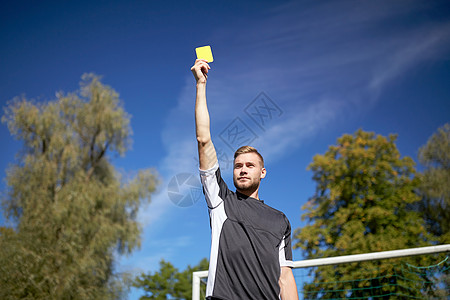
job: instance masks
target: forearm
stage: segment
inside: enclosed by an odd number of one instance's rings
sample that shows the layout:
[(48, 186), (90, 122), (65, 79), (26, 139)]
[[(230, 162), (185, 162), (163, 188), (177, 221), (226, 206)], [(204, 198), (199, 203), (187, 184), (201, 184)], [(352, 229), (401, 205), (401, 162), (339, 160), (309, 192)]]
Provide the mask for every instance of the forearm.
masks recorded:
[(215, 149), (211, 139), (210, 126), (210, 119), (208, 110), (207, 106), (206, 95), (206, 83), (197, 83), (197, 91), (195, 108), (195, 112), (196, 134), (198, 144), (199, 164), (200, 169), (205, 170), (213, 167), (217, 160), (217, 157)]
[(197, 83), (197, 88), (195, 110), (195, 114), (196, 134), (197, 140), (200, 144), (204, 145), (211, 140), (210, 127), (210, 119), (206, 99), (206, 82)]
[(287, 267), (282, 267), (282, 269), (279, 282), (280, 286), (280, 292), (281, 300), (298, 300), (298, 293), (296, 283), (291, 268)]

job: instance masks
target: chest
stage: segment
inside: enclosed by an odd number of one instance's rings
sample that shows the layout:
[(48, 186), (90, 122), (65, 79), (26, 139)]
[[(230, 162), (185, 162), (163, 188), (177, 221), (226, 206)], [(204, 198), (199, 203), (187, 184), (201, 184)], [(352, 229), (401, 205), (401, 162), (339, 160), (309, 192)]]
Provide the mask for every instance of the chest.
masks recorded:
[(229, 220), (235, 222), (242, 230), (254, 235), (259, 236), (265, 240), (269, 240), (273, 243), (278, 243), (283, 238), (286, 227), (282, 213), (281, 213), (262, 203), (258, 202), (260, 200), (253, 199), (249, 200), (237, 200), (225, 202), (225, 212)]

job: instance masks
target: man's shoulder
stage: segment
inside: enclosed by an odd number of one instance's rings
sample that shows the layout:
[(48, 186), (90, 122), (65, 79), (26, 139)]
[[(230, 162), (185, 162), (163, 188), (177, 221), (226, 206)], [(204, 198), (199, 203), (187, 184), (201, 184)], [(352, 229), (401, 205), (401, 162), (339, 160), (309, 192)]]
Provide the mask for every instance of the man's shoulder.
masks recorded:
[(278, 214), (284, 217), (286, 217), (284, 213), (282, 211), (275, 208), (265, 202), (263, 204), (267, 209), (271, 211), (275, 214)]
[(219, 197), (223, 200), (225, 200), (225, 198), (229, 198), (232, 193), (223, 179), (221, 173), (220, 168), (217, 162), (214, 166), (206, 170), (199, 169), (201, 182), (203, 189), (204, 194), (212, 194)]
[(263, 203), (263, 204), (269, 212), (277, 218), (279, 222), (288, 226), (290, 226), (290, 224), (289, 220), (285, 214), (282, 211), (275, 208), (265, 203)]
[(209, 168), (204, 170), (199, 168), (199, 172), (201, 176), (205, 176), (212, 175), (219, 173), (220, 176), (220, 168), (218, 162), (216, 162), (213, 166)]

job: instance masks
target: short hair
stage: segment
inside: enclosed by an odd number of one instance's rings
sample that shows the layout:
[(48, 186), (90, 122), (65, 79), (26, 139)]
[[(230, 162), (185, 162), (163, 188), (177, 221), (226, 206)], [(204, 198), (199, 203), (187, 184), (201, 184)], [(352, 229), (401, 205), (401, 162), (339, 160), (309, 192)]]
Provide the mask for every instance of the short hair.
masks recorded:
[(234, 155), (234, 159), (236, 159), (239, 155), (247, 153), (256, 153), (260, 159), (261, 165), (261, 167), (264, 167), (264, 160), (262, 156), (254, 147), (250, 146), (243, 146), (236, 150), (236, 151)]

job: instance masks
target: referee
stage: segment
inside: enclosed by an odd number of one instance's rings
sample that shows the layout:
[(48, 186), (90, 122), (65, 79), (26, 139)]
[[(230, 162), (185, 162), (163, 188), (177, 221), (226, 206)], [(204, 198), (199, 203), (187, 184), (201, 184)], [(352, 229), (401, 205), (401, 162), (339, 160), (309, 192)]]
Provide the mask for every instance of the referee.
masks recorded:
[(206, 99), (206, 90), (207, 74), (210, 67), (205, 60), (197, 59), (191, 70), (194, 75), (197, 85), (195, 112), (196, 134), (198, 145), (200, 176), (209, 212), (212, 234), (209, 272), (206, 293), (206, 299), (240, 300), (251, 299), (258, 300), (293, 299), (298, 300), (298, 293), (292, 270), (291, 228), (288, 220), (283, 213), (267, 205), (260, 199), (258, 194), (260, 182), (266, 175), (263, 158), (254, 147), (246, 146), (241, 147), (234, 153), (233, 180), (236, 191), (231, 191), (222, 179), (215, 149), (211, 139), (209, 114)]

